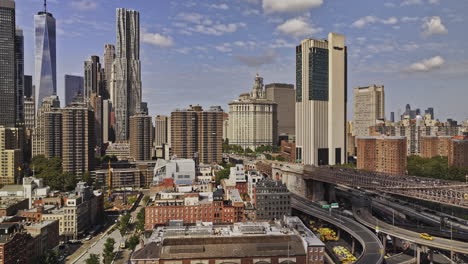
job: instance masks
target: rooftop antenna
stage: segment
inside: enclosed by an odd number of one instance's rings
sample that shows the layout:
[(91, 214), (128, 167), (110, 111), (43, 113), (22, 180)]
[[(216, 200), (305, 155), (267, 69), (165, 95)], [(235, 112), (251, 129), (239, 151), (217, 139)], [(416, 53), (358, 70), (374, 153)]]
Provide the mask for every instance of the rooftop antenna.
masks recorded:
[(47, 13), (47, 5), (46, 0), (44, 0), (44, 12)]

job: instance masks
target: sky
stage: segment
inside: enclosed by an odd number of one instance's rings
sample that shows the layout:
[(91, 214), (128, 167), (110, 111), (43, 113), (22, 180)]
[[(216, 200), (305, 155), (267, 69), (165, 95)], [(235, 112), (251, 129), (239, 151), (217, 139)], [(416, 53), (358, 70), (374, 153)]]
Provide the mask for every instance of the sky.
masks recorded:
[[(295, 47), (305, 38), (325, 39), (330, 31), (345, 35), (348, 48), (348, 113), (352, 113), (352, 92), (354, 87), (385, 84), (387, 118), (392, 112), (403, 112), (406, 104), (410, 103), (413, 108), (435, 107), (435, 117), (441, 120), (452, 118), (460, 121), (468, 119), (468, 36), (466, 29), (468, 25), (468, 2), (464, 0), (48, 0), (48, 10), (57, 20), (57, 68), (58, 94), (63, 102), (64, 74), (83, 75), (83, 63), (92, 55), (103, 55), (104, 45), (108, 43), (115, 44), (115, 8), (133, 9), (140, 12), (143, 101), (148, 102), (151, 115), (168, 114), (174, 109), (199, 104), (206, 108), (213, 105), (220, 105), (228, 112), (227, 104), (240, 94), (251, 91), (256, 72), (264, 78), (264, 83), (295, 83)], [(16, 0), (17, 24), (24, 29), (25, 41), (25, 73), (31, 75), (34, 70), (34, 56), (33, 15), (42, 10), (42, 0)]]

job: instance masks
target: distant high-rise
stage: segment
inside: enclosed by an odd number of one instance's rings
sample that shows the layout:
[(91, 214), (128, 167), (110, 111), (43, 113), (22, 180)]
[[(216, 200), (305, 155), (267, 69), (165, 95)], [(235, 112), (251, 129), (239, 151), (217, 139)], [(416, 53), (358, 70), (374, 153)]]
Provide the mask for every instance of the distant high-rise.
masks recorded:
[(294, 85), (292, 84), (273, 83), (265, 86), (266, 96), (267, 99), (276, 103), (277, 103), (278, 134), (281, 138), (295, 135), (295, 94)]
[(33, 87), (32, 76), (28, 75), (24, 75), (24, 97), (29, 98), (31, 98), (35, 96), (35, 93)]
[(429, 114), (432, 120), (436, 119), (435, 118), (434, 113), (434, 108), (430, 107), (426, 110), (425, 111), (425, 115)]
[(91, 56), (90, 60), (84, 62), (84, 83), (85, 97), (89, 101), (93, 94), (98, 96), (101, 95), (101, 91), (103, 78), (102, 74), (100, 61), (98, 56)]
[(17, 99), (17, 90), (16, 55), (15, 42), (16, 38), (15, 17), (15, 2), (11, 0), (2, 0), (0, 3), (0, 20), (1, 18), (0, 27), (0, 126), (14, 127), (16, 123), (16, 115), (17, 109), (16, 105)]
[(77, 95), (85, 96), (84, 95), (84, 79), (82, 76), (66, 75), (65, 76), (65, 106), (69, 105), (74, 99)]
[(267, 99), (266, 96), (263, 83), (263, 79), (257, 73), (252, 90), (249, 94), (241, 94), (239, 98), (229, 103), (229, 111), (228, 138), (229, 144), (238, 145), (245, 149), (247, 148), (254, 150), (258, 147), (276, 145), (278, 140), (278, 117), (277, 103)]
[(52, 14), (48, 13), (45, 5), (45, 10), (40, 12), (34, 16), (35, 28), (35, 78), (34, 78), (36, 94), (36, 105), (37, 107), (41, 106), (43, 98), (57, 94), (56, 63), (56, 21)]
[(305, 164), (320, 165), (327, 165), (342, 164), (346, 162), (346, 125), (347, 93), (347, 48), (345, 44), (345, 37), (341, 35), (330, 33), (327, 40), (319, 40), (307, 39), (302, 41), (300, 45), (296, 47), (296, 136), (297, 158)]
[(357, 168), (363, 170), (372, 171), (394, 175), (406, 175), (407, 157), (406, 149), (407, 151), (406, 138), (404, 137), (385, 137), (382, 136), (378, 137), (357, 137)]
[(102, 105), (102, 123), (103, 143), (107, 143), (112, 140), (111, 125), (111, 115), (112, 105), (110, 100), (103, 100)]
[(207, 164), (214, 162), (221, 162), (222, 158), (222, 134), (223, 112), (219, 107), (213, 107), (207, 111), (203, 111), (202, 106), (191, 106), (185, 110), (177, 110), (171, 113), (171, 145), (173, 153), (179, 158), (194, 158), (197, 154), (200, 162)]
[(115, 58), (115, 46), (111, 44), (106, 44), (104, 50), (104, 79), (105, 81), (104, 86), (104, 90), (102, 94), (105, 100), (106, 99), (110, 99), (111, 93), (110, 89), (111, 89), (112, 68), (113, 63)]
[(94, 156), (96, 144), (95, 143), (94, 114), (92, 110), (84, 101), (82, 97), (77, 97), (74, 101), (62, 110), (63, 116), (62, 128), (63, 132), (63, 171), (72, 173), (79, 176), (88, 171), (92, 171), (94, 168)]
[(36, 114), (35, 109), (35, 102), (33, 98), (29, 97), (25, 97), (24, 102), (24, 108), (25, 124), (25, 128), (30, 130), (34, 129), (35, 125), (35, 118)]
[(370, 136), (369, 127), (375, 126), (378, 120), (385, 120), (385, 94), (383, 85), (372, 85), (367, 87), (358, 87), (354, 88), (354, 116), (353, 125), (354, 131), (353, 135), (359, 137)]
[(153, 130), (152, 122), (152, 118), (145, 114), (138, 114), (130, 117), (130, 151), (131, 157), (135, 160), (151, 160), (152, 138), (152, 128)]
[(16, 91), (16, 122), (18, 127), (24, 125), (24, 41), (23, 30), (17, 26), (16, 29), (15, 43), (16, 53), (16, 86), (17, 84)]
[(111, 96), (115, 114), (115, 123), (114, 127), (116, 140), (121, 141), (128, 140), (129, 122), (129, 117), (141, 112), (140, 111), (142, 98), (141, 85), (140, 39), (140, 27), (139, 12), (120, 8), (116, 10), (117, 20), (117, 38), (116, 57), (113, 64), (112, 71), (112, 81), (111, 90), (113, 94)]
[[(18, 144), (19, 140), (19, 128), (8, 128), (0, 125), (0, 185), (14, 184), (18, 182), (20, 176), (20, 172), (18, 169), (22, 163), (22, 155), (20, 147)], [(0, 0), (0, 7), (1, 5), (4, 0)], [(1, 7), (0, 9), (0, 17), (1, 15)]]
[(37, 112), (37, 120), (35, 128), (32, 135), (32, 156), (43, 155), (48, 158), (58, 157), (62, 157), (62, 113), (60, 110), (60, 102), (58, 96), (49, 96), (44, 98), (42, 103)]
[(390, 120), (391, 122), (395, 122), (395, 112), (391, 112), (390, 115)]
[(155, 146), (162, 146), (169, 143), (170, 141), (170, 117), (157, 115), (155, 118), (155, 137), (154, 142), (155, 140)]

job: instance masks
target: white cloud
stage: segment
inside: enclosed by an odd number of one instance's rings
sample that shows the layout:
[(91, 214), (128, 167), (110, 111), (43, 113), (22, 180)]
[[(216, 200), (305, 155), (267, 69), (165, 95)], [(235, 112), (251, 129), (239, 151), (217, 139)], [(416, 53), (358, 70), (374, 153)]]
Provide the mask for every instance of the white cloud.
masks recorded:
[(268, 0), (264, 0), (262, 5), (264, 10), (266, 14), (275, 13), (288, 13), (286, 12), (293, 13), (302, 12), (312, 8), (320, 7), (323, 3), (323, 0)]
[(386, 7), (395, 7), (396, 5), (395, 4), (391, 2), (388, 2), (383, 5)]
[(417, 21), (420, 19), (417, 17), (402, 17), (401, 20), (403, 22), (412, 22)]
[(269, 64), (273, 63), (278, 55), (275, 51), (270, 49), (271, 50), (266, 50), (264, 54), (257, 56), (236, 55), (235, 56), (236, 59), (242, 63), (250, 67), (258, 67), (262, 65)]
[(228, 5), (223, 3), (224, 4), (220, 4), (218, 5), (214, 4), (210, 5), (211, 8), (223, 10), (228, 10), (229, 8), (229, 6)]
[(413, 5), (430, 4), (439, 4), (439, 0), (405, 0), (401, 2), (400, 6), (409, 6)]
[(247, 26), (245, 23), (232, 23), (224, 24), (210, 19), (200, 14), (196, 13), (181, 13), (176, 16), (176, 19), (183, 21), (190, 24), (190, 25), (182, 23), (174, 23), (174, 26), (181, 28), (181, 33), (188, 35), (190, 35), (194, 32), (203, 34), (220, 36), (226, 33), (231, 33), (236, 31), (240, 28)]
[(388, 25), (393, 25), (397, 24), (399, 20), (395, 17), (391, 17), (387, 19), (382, 19), (375, 16), (367, 16), (360, 18), (352, 23), (351, 26), (357, 28), (362, 28), (370, 24), (379, 23), (385, 24)]
[(378, 19), (374, 16), (367, 16), (359, 19), (354, 22), (353, 22), (351, 26), (354, 27), (358, 28), (362, 28), (368, 24), (374, 23), (377, 22)]
[(282, 39), (278, 39), (273, 42), (275, 43), (270, 44), (270, 48), (291, 48), (296, 47), (296, 44), (285, 41), (287, 40)]
[(193, 49), (188, 47), (182, 47), (184, 48), (175, 49), (176, 52), (183, 54), (187, 54)]
[(296, 37), (309, 36), (313, 35), (322, 31), (322, 28), (316, 28), (312, 25), (307, 22), (304, 18), (298, 17), (300, 18), (296, 18), (290, 19), (285, 22), (277, 27), (276, 29), (280, 32), (284, 34), (289, 35)]
[(174, 45), (174, 42), (172, 38), (168, 36), (164, 36), (160, 34), (156, 33), (148, 33), (144, 32), (141, 34), (142, 42), (145, 43), (166, 48), (169, 47), (170, 47)]
[(260, 11), (256, 9), (247, 9), (249, 10), (245, 10), (241, 13), (246, 16), (253, 15), (260, 15)]
[(395, 17), (391, 17), (385, 20), (381, 20), (380, 22), (384, 24), (393, 25), (397, 23), (398, 23), (398, 19)]
[(230, 52), (232, 51), (231, 44), (229, 43), (224, 43), (224, 44), (216, 46), (215, 49), (221, 52)]
[(436, 56), (431, 58), (414, 63), (409, 66), (406, 70), (408, 72), (428, 72), (435, 69), (440, 68), (445, 62), (445, 60), (440, 56)]
[(92, 10), (97, 8), (97, 2), (92, 0), (77, 0), (79, 1), (75, 1), (71, 2), (71, 6), (74, 8), (81, 10)]
[(424, 19), (424, 22), (422, 26), (423, 30), (422, 35), (426, 37), (433, 35), (443, 34), (447, 34), (449, 32), (446, 28), (442, 23), (441, 18), (437, 16), (433, 16), (435, 17), (428, 17)]

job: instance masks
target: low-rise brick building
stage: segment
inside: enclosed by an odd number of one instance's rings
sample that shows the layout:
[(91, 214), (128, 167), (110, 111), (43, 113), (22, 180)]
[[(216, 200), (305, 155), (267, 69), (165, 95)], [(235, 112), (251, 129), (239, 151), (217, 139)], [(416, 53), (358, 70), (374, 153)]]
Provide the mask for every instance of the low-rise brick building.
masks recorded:
[(132, 264), (145, 264), (149, 263), (170, 264), (202, 263), (207, 264), (233, 264), (256, 263), (287, 264), (324, 264), (325, 245), (296, 217), (285, 217), (283, 221), (278, 221), (274, 223), (262, 222), (253, 223), (249, 222), (239, 223), (228, 226), (217, 225), (175, 226), (161, 227), (155, 230), (145, 245), (135, 251), (130, 260)]

